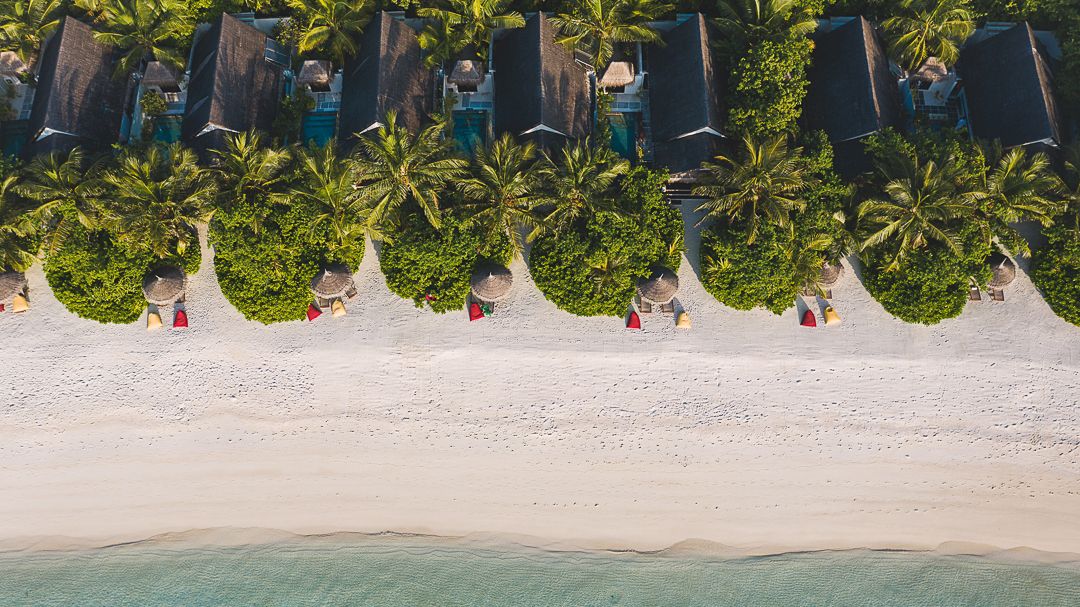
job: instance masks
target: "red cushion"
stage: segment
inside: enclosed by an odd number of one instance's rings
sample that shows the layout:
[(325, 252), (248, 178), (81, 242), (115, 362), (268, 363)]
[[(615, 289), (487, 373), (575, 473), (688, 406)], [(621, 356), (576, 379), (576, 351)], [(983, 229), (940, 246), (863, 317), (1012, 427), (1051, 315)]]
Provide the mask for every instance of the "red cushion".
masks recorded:
[(319, 317), (322, 313), (321, 309), (320, 309), (313, 304), (309, 304), (307, 311), (307, 320), (312, 321)]
[(478, 303), (472, 302), (469, 307), (469, 317), (470, 321), (474, 321), (483, 318), (485, 316), (481, 307)]
[(4, 312), (5, 310), (6, 309), (4, 304), (0, 304), (0, 313)]
[(817, 327), (816, 315), (812, 311), (808, 309), (804, 313), (802, 318), (801, 325), (805, 327)]
[(174, 328), (188, 328), (188, 316), (184, 310), (178, 309), (175, 314), (173, 325)]
[(636, 311), (631, 311), (631, 312), (627, 321), (626, 326), (629, 329), (641, 329), (641, 323), (639, 315)]

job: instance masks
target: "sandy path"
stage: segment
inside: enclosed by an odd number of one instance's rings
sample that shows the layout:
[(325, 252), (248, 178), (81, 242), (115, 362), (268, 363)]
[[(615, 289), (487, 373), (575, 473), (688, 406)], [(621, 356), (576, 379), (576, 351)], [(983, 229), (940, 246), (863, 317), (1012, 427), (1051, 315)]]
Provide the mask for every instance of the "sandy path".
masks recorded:
[(1080, 331), (1055, 318), (1022, 272), (1005, 302), (970, 304), (962, 317), (928, 329), (893, 320), (867, 295), (851, 271), (834, 291), (845, 324), (835, 329), (801, 330), (794, 309), (782, 316), (726, 310), (702, 290), (689, 263), (683, 262), (681, 300), (694, 317), (693, 331), (676, 333), (669, 318), (647, 317), (643, 333), (627, 333), (617, 319), (579, 319), (558, 311), (537, 292), (518, 263), (514, 293), (495, 318), (469, 324), (462, 314), (439, 316), (418, 310), (387, 292), (370, 247), (357, 279), (364, 300), (350, 307), (349, 317), (266, 328), (246, 322), (225, 302), (210, 271), (194, 277), (187, 305), (194, 325), (188, 332), (145, 333), (140, 325), (107, 327), (73, 318), (51, 297), (39, 267), (30, 272), (34, 309), (28, 316), (0, 315), (0, 333), (8, 365), (0, 380), (0, 539), (71, 536), (111, 541), (142, 538), (159, 532), (219, 526), (268, 527), (302, 532), (406, 530), (456, 534), (475, 531), (521, 533), (591, 545), (654, 548), (692, 537), (758, 549), (845, 547), (931, 547), (948, 540), (1080, 553)]

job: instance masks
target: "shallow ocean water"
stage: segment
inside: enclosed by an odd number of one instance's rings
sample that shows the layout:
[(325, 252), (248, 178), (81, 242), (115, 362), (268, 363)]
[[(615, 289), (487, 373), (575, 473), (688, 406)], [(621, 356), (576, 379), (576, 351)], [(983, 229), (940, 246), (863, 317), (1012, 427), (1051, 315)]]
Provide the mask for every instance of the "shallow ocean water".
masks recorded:
[(485, 547), (430, 539), (384, 537), (346, 543), (304, 539), (252, 547), (172, 548), (153, 543), (76, 552), (0, 554), (0, 605), (6, 606), (282, 606), (545, 606), (696, 606), (787, 607), (806, 606), (913, 607), (1074, 607), (1080, 604), (1080, 569), (1077, 565), (1007, 562), (988, 558), (877, 551), (797, 553), (765, 557), (739, 558), (660, 554), (553, 552), (521, 547)]

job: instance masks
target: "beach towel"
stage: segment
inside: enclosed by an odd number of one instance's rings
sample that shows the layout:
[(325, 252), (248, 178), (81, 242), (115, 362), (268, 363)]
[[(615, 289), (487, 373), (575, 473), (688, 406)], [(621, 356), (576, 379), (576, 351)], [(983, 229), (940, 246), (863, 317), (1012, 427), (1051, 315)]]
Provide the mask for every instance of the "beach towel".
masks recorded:
[(474, 321), (486, 317), (481, 307), (478, 303), (474, 302), (469, 305), (469, 317), (470, 321)]
[(307, 311), (307, 317), (308, 321), (312, 321), (319, 317), (323, 313), (320, 309), (313, 304), (309, 304)]
[(801, 326), (808, 327), (817, 327), (816, 315), (809, 309), (804, 312), (801, 323)]
[(173, 328), (188, 328), (188, 318), (185, 311), (181, 309), (177, 309), (174, 316)]
[(641, 329), (641, 323), (639, 315), (636, 311), (631, 311), (628, 319), (626, 323), (626, 329)]

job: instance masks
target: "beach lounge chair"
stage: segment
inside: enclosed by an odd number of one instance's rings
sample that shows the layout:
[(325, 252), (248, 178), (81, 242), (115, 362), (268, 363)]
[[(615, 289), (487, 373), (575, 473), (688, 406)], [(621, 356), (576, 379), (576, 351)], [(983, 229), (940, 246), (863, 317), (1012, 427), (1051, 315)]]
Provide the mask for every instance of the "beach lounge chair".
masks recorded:
[(685, 310), (678, 313), (676, 320), (676, 328), (683, 329), (691, 329), (691, 320), (689, 314)]
[(17, 314), (25, 312), (29, 310), (29, 303), (26, 297), (21, 294), (17, 294), (12, 300), (11, 306), (12, 312)]
[(469, 320), (472, 321), (478, 320), (484, 318), (485, 316), (480, 304), (474, 301), (470, 304), (468, 308), (469, 316)]
[(653, 311), (653, 306), (651, 302), (643, 299), (639, 299), (638, 304), (638, 308), (642, 314), (651, 314)]
[(306, 313), (308, 321), (312, 321), (319, 317), (322, 313), (321, 309), (314, 304), (309, 304), (309, 306)]
[(830, 307), (826, 307), (823, 313), (825, 321), (826, 326), (830, 326), (837, 325), (841, 324), (841, 319), (839, 315), (832, 306), (828, 306)]
[(350, 301), (357, 296), (357, 290), (355, 285), (347, 290), (345, 294), (345, 298)]
[(163, 324), (160, 315), (155, 306), (147, 312), (147, 331), (150, 332), (160, 330), (163, 328)]
[(981, 292), (978, 286), (972, 285), (969, 291), (969, 301), (981, 301), (982, 297), (981, 296)]
[(344, 304), (341, 299), (336, 299), (332, 302), (331, 307), (332, 317), (342, 317), (346, 315), (346, 309)]
[(807, 309), (804, 313), (800, 324), (804, 327), (816, 327), (817, 325), (816, 316), (812, 310)]
[(1005, 301), (1004, 290), (996, 287), (992, 287), (989, 289), (991, 301)]
[(627, 320), (626, 325), (626, 329), (641, 329), (641, 322), (640, 317), (636, 311), (631, 311)]
[(661, 304), (659, 307), (660, 314), (674, 314), (675, 310), (675, 304), (673, 300), (665, 304)]
[(173, 325), (172, 325), (174, 329), (179, 328), (188, 328), (188, 317), (185, 310), (181, 309), (176, 309), (174, 316)]

